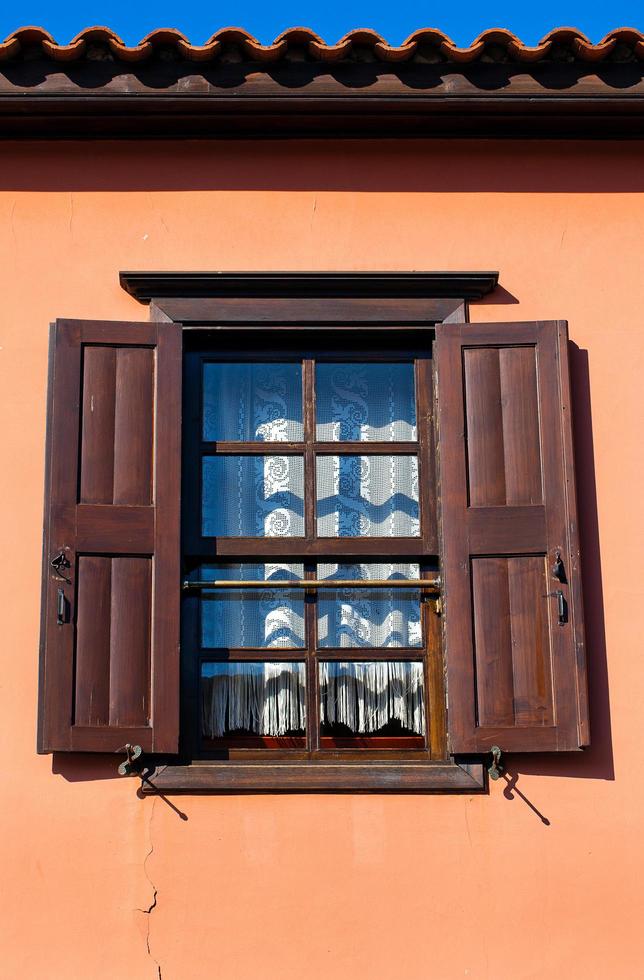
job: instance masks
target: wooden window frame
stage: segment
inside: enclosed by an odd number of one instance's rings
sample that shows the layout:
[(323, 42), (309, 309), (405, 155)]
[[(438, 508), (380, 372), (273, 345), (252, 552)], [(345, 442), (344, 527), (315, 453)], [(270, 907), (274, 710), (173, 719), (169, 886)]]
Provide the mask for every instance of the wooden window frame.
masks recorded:
[[(296, 330), (303, 346), (321, 333), (347, 338), (348, 334), (383, 339), (394, 334), (397, 342), (407, 345), (433, 339), (435, 324), (443, 322), (468, 322), (468, 299), (480, 297), (496, 285), (497, 274), (449, 274), (428, 284), (421, 274), (344, 274), (266, 274), (257, 276), (200, 274), (199, 285), (205, 295), (194, 295), (194, 277), (189, 274), (121, 273), (121, 284), (138, 299), (150, 303), (151, 320), (181, 322), (186, 344), (193, 343), (196, 336), (205, 344), (235, 336), (250, 344)], [(389, 753), (387, 758), (372, 761), (331, 757), (324, 761), (302, 761), (281, 758), (243, 761), (171, 760), (148, 769), (144, 775), (142, 792), (301, 791), (371, 791), (476, 792), (486, 789), (486, 771), (480, 757), (455, 757), (417, 762)], [(452, 283), (461, 291), (456, 297), (445, 294)]]

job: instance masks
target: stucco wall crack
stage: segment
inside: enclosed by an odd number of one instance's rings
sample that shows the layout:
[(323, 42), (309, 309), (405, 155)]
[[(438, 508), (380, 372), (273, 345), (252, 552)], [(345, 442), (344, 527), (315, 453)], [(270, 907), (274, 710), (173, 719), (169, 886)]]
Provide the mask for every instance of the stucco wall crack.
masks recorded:
[(145, 934), (147, 952), (149, 956), (155, 964), (157, 980), (163, 980), (161, 966), (151, 951), (150, 935), (151, 927), (151, 917), (152, 913), (157, 906), (158, 898), (158, 891), (156, 886), (151, 878), (147, 868), (148, 862), (154, 852), (154, 845), (152, 837), (152, 826), (155, 808), (158, 799), (153, 799), (150, 811), (149, 829), (149, 849), (145, 856), (143, 863), (143, 871), (152, 889), (152, 896), (150, 905), (146, 908), (137, 908), (137, 911), (147, 916), (146, 935)]

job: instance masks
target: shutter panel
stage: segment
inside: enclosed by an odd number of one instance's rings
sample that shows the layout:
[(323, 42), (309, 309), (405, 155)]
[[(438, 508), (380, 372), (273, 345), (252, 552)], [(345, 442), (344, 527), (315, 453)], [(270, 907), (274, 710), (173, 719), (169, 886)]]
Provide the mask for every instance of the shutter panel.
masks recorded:
[[(177, 752), (178, 741), (179, 666), (181, 329), (174, 323), (120, 323), (65, 320), (52, 326), (50, 364), (38, 748), (40, 752), (63, 750), (104, 752), (121, 750), (128, 741), (150, 752)], [(50, 563), (62, 554), (66, 563), (56, 571)]]
[[(442, 566), (445, 592), (444, 621), (448, 687), (448, 728), (452, 753), (488, 751), (494, 743), (505, 751), (559, 751), (577, 749), (589, 742), (584, 640), (569, 387), (567, 329), (565, 322), (484, 324), (444, 324), (437, 326), (435, 353), (438, 407)], [(552, 570), (559, 553), (564, 568), (557, 578)]]

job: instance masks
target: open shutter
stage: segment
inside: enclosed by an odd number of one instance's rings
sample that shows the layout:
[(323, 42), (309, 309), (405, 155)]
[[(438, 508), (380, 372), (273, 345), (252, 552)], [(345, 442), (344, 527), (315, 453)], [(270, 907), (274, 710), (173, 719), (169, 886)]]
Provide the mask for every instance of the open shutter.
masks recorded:
[(127, 742), (141, 745), (144, 751), (177, 752), (178, 743), (179, 661), (181, 335), (177, 324), (76, 321), (63, 320), (52, 326), (50, 357), (38, 750), (42, 752), (61, 750), (105, 752), (121, 750)]
[(589, 743), (586, 674), (568, 370), (567, 325), (563, 322), (447, 324), (437, 326), (436, 359), (438, 409), (442, 567), (445, 588), (444, 621), (448, 685), (448, 728), (452, 753), (488, 751), (494, 743), (505, 751), (571, 751)]

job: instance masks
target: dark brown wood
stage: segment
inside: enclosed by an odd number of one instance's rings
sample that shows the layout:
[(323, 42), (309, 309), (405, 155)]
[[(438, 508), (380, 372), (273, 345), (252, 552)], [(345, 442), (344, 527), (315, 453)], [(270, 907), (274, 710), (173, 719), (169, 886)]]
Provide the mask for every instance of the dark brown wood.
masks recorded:
[(206, 538), (198, 553), (220, 558), (231, 558), (271, 556), (290, 557), (294, 560), (299, 557), (333, 557), (345, 555), (351, 557), (370, 556), (385, 555), (388, 561), (392, 556), (400, 557), (425, 555), (421, 537), (379, 537), (322, 537), (309, 541), (302, 537), (274, 537), (256, 538), (234, 537)]
[[(449, 705), (449, 736), (451, 752), (486, 751), (495, 743), (505, 751), (575, 750), (588, 742), (583, 629), (574, 492), (570, 408), (567, 392), (567, 326), (559, 321), (516, 324), (438, 325), (435, 353), (439, 392), (439, 444), (441, 503), (441, 535)], [(561, 587), (568, 610), (567, 621), (559, 625), (556, 599), (550, 594)], [(558, 551), (564, 560), (567, 582), (559, 582), (550, 572)]]
[(222, 441), (201, 443), (202, 450), (205, 454), (244, 455), (303, 455), (308, 445), (317, 455), (408, 455), (416, 453), (418, 446), (416, 441), (378, 442), (355, 441), (318, 442), (313, 437), (308, 443), (277, 442), (236, 442)]
[[(451, 312), (452, 296), (464, 299), (479, 299), (497, 287), (499, 272), (493, 271), (359, 272), (207, 272), (121, 271), (120, 285), (140, 302), (158, 302), (167, 299), (212, 301), (216, 299), (252, 300), (253, 304), (248, 306), (251, 321), (258, 316), (267, 319), (266, 310), (275, 309), (269, 304), (266, 308), (263, 302), (269, 299), (293, 302), (292, 309), (302, 310), (305, 321), (311, 318), (301, 300), (317, 299), (317, 305), (336, 310), (334, 303), (339, 300), (358, 300), (371, 314), (378, 301), (388, 300), (385, 310), (394, 302), (404, 304), (413, 299), (425, 301), (443, 298), (443, 305), (437, 308)], [(358, 303), (351, 306), (348, 302), (342, 309), (360, 309)], [(222, 311), (236, 308), (223, 305)]]
[(227, 58), (206, 62), (188, 59), (175, 49), (169, 58), (154, 57), (132, 64), (115, 58), (108, 44), (94, 41), (87, 48), (98, 49), (98, 56), (64, 62), (37, 51), (3, 62), (0, 77), (0, 131), (5, 138), (174, 138), (337, 136), (382, 138), (386, 136), (526, 136), (587, 137), (642, 136), (644, 87), (642, 65), (631, 44), (626, 58), (603, 59), (600, 63), (580, 59), (570, 41), (562, 56), (517, 63), (504, 48), (500, 54), (493, 48), (470, 64), (453, 61), (434, 45), (407, 60), (382, 60), (369, 46), (366, 57), (347, 57), (331, 61), (299, 56), (264, 62), (245, 54), (237, 42)]
[(431, 759), (448, 759), (445, 693), (445, 665), (442, 640), (441, 619), (439, 614), (440, 606), (435, 599), (426, 598), (422, 603), (423, 629), (426, 640), (425, 681), (426, 695), (426, 710), (428, 722), (428, 739)]
[(436, 495), (435, 452), (433, 414), (433, 376), (432, 363), (430, 358), (415, 360), (415, 375), (417, 418), (419, 479), (419, 497), (423, 551), (427, 554), (438, 554), (438, 536)]
[(381, 763), (371, 761), (362, 764), (334, 761), (328, 762), (235, 762), (207, 763), (184, 766), (159, 766), (143, 779), (142, 788), (143, 793), (242, 791), (367, 791), (391, 791), (482, 792), (486, 785), (484, 766), (479, 763), (432, 762), (428, 763), (401, 762)]
[(154, 298), (154, 304), (173, 320), (181, 322), (187, 327), (208, 325), (211, 330), (225, 332), (232, 327), (247, 332), (254, 329), (281, 331), (295, 330), (299, 333), (323, 326), (339, 333), (352, 334), (356, 329), (382, 331), (398, 325), (410, 330), (422, 331), (436, 322), (444, 320), (462, 305), (462, 298), (404, 297), (397, 298), (349, 297), (322, 297), (319, 292), (307, 298), (287, 297), (267, 297), (260, 300), (256, 297), (200, 297)]
[(108, 726), (110, 722), (110, 656), (111, 634), (111, 583), (112, 559), (105, 556), (86, 555), (78, 557), (77, 624), (78, 640), (76, 646), (75, 695), (74, 715), (75, 723), (93, 728)]
[[(40, 701), (39, 750), (120, 751), (127, 740), (138, 743), (147, 751), (173, 752), (178, 748), (179, 493), (181, 361), (181, 329), (173, 324), (153, 324), (59, 321), (53, 329), (53, 361), (49, 423), (46, 540), (44, 550), (44, 602)], [(57, 597), (62, 587), (67, 605), (65, 623), (57, 624)], [(61, 550), (70, 563), (60, 576), (49, 563)]]

